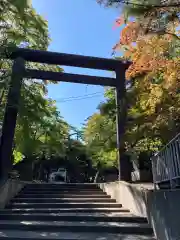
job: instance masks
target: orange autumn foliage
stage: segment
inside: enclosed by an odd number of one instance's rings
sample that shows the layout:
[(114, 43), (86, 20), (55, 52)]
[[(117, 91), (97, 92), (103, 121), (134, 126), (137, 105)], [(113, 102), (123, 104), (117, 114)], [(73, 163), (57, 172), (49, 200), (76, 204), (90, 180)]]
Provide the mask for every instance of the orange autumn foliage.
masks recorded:
[[(180, 88), (180, 58), (177, 56), (169, 55), (172, 48), (172, 42), (165, 37), (154, 36), (150, 38), (143, 38), (138, 40), (136, 46), (132, 47), (125, 51), (129, 58), (132, 62), (132, 64), (126, 72), (126, 79), (135, 79), (135, 86), (137, 93), (137, 102), (145, 115), (149, 115), (156, 114), (157, 111), (161, 111), (165, 120), (167, 115), (172, 109), (172, 100), (176, 102), (176, 106), (179, 110), (180, 106), (180, 100), (177, 94)], [(158, 121), (162, 122), (159, 118), (163, 117), (158, 115)]]
[(131, 43), (136, 41), (140, 33), (140, 24), (137, 22), (129, 22), (122, 30), (120, 34), (120, 40), (119, 44), (123, 45), (127, 45), (131, 44)]
[(132, 64), (127, 71), (126, 75), (128, 79), (133, 78), (140, 76), (144, 74), (152, 73), (156, 73), (158, 71), (165, 71), (165, 69), (169, 69), (169, 66), (175, 64), (175, 68), (172, 69), (178, 69), (179, 67), (179, 63), (177, 67), (177, 59), (169, 59), (168, 54), (170, 50), (171, 46), (171, 42), (169, 41), (165, 38), (160, 38), (156, 36), (155, 37), (143, 39), (138, 40), (136, 46), (130, 48), (125, 52), (125, 56), (129, 56), (128, 57), (132, 62)]

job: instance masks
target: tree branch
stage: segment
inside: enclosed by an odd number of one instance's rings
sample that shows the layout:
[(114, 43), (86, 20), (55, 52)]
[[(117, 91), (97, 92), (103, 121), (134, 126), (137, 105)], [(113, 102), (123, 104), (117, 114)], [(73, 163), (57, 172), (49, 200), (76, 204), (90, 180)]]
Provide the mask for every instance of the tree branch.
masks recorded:
[(160, 32), (159, 30), (159, 32), (155, 30), (154, 31), (151, 29), (150, 28), (148, 33), (150, 34), (153, 33), (151, 34), (155, 33), (153, 34), (166, 35), (170, 35), (174, 37), (178, 40), (180, 40), (180, 37), (174, 33), (166, 31), (165, 31)]
[(152, 8), (160, 8), (169, 7), (167, 8), (172, 7), (180, 7), (180, 3), (164, 4), (157, 5), (155, 4), (145, 4), (135, 3), (127, 1), (125, 1), (123, 0), (122, 3), (128, 5), (134, 5), (139, 7)]
[[(147, 4), (135, 3), (130, 1), (120, 0), (115, 0), (113, 1), (112, 1), (108, 4), (109, 3), (105, 4), (108, 6), (109, 4), (109, 6), (115, 4), (119, 4), (117, 3), (121, 4), (132, 5), (139, 7), (150, 8), (160, 8), (169, 7), (167, 8), (172, 7), (180, 7), (180, 3), (164, 4), (159, 4), (161, 5), (157, 4), (158, 5), (154, 4)], [(102, 0), (98, 0), (100, 1), (96, 0), (101, 4), (104, 1)]]
[(180, 40), (180, 37), (175, 34), (176, 33), (166, 32), (165, 30), (165, 34), (166, 34), (170, 35), (174, 37), (178, 40)]

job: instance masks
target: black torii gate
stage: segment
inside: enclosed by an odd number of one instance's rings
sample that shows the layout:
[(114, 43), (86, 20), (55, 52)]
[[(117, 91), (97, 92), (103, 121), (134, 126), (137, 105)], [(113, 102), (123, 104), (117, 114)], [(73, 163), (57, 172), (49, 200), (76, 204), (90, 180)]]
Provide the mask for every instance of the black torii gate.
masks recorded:
[[(11, 164), (13, 142), (19, 103), (21, 86), (23, 78), (32, 78), (36, 79), (60, 81), (78, 83), (87, 84), (108, 86), (116, 88), (116, 101), (117, 111), (116, 115), (117, 129), (117, 145), (119, 165), (119, 179), (122, 180), (121, 173), (126, 170), (121, 163), (120, 158), (120, 154), (123, 147), (123, 141), (121, 141), (124, 131), (126, 119), (127, 106), (126, 105), (126, 95), (125, 72), (128, 67), (129, 67), (130, 63), (118, 60), (93, 57), (70, 54), (59, 53), (46, 51), (18, 48), (8, 53), (7, 52), (6, 57), (14, 60), (12, 71), (12, 77), (8, 95), (3, 124), (0, 148), (0, 179), (2, 180), (7, 179), (8, 173), (12, 167), (12, 162)], [(116, 78), (92, 76), (46, 71), (30, 69), (25, 69), (25, 61), (58, 65), (78, 67), (96, 69), (114, 71), (116, 74)]]

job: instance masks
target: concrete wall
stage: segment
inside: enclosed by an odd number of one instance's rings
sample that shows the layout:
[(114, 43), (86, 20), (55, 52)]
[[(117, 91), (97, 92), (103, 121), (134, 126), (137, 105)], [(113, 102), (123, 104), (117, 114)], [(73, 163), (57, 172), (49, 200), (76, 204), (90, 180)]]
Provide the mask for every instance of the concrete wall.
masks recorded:
[(123, 206), (123, 207), (128, 209), (134, 214), (138, 216), (147, 217), (146, 200), (146, 191), (148, 190), (143, 189), (141, 185), (139, 184), (130, 184), (122, 181), (118, 182), (119, 181), (115, 182), (105, 183), (100, 183), (99, 185), (101, 189), (113, 198), (117, 200), (117, 202), (121, 203)]
[(100, 183), (99, 186), (113, 198), (114, 198), (126, 208), (130, 210), (134, 215), (146, 217), (153, 228), (155, 235), (158, 240), (180, 240), (180, 190), (176, 189), (177, 190), (153, 190), (152, 185), (142, 184), (144, 185), (138, 184), (132, 184), (124, 182), (114, 182), (110, 183)]
[(149, 220), (150, 220), (158, 240), (179, 240), (180, 238), (180, 189), (175, 189), (177, 190), (163, 190), (151, 191), (147, 193), (147, 211)]
[(0, 186), (0, 209), (4, 208), (7, 203), (22, 189), (25, 185), (25, 183), (18, 180), (13, 180), (9, 179), (9, 180), (5, 182), (5, 183), (1, 185), (3, 186)]

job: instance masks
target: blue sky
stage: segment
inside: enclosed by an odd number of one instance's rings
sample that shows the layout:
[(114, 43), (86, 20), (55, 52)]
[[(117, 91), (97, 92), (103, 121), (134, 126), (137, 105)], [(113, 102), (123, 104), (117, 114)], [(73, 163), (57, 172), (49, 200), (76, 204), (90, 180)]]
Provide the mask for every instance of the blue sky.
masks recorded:
[[(111, 55), (113, 46), (117, 41), (119, 37), (119, 30), (114, 30), (112, 29), (114, 22), (118, 15), (118, 10), (112, 9), (106, 9), (98, 5), (95, 0), (33, 0), (32, 3), (36, 10), (48, 20), (50, 36), (52, 40), (48, 50), (59, 52), (70, 53), (109, 58)], [(76, 127), (80, 128), (85, 119), (94, 113), (98, 104), (104, 99), (103, 94), (104, 88), (99, 86), (85, 85), (69, 83), (59, 83), (57, 86), (52, 84), (48, 87), (49, 91), (49, 96), (57, 101), (57, 105), (62, 115), (66, 121)], [(91, 75), (112, 76), (109, 72), (86, 69), (79, 68), (65, 67), (66, 72), (87, 74)], [(80, 100), (68, 101), (64, 101), (70, 97), (89, 95), (87, 99), (81, 99), (84, 97), (80, 97)], [(99, 93), (96, 95), (92, 95), (95, 93)]]

